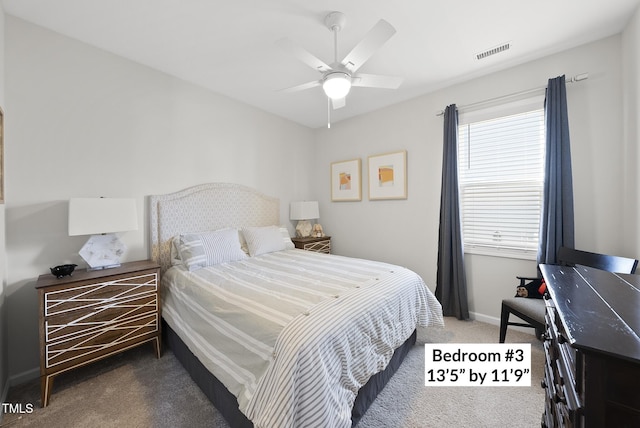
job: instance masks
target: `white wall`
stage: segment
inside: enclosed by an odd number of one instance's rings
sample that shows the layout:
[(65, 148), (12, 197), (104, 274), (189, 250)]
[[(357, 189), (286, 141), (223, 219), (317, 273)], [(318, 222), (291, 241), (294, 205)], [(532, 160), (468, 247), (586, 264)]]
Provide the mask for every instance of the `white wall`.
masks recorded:
[[(338, 253), (400, 263), (418, 272), (431, 288), (435, 290), (442, 153), (442, 119), (435, 114), (452, 103), (462, 106), (502, 95), (545, 86), (549, 78), (564, 74), (569, 77), (588, 71), (589, 80), (567, 86), (571, 134), (576, 218), (576, 246), (587, 250), (638, 257), (637, 246), (625, 246), (626, 234), (620, 226), (624, 217), (621, 209), (627, 196), (622, 192), (625, 181), (622, 106), (621, 36), (614, 36), (606, 39), (451, 87), (363, 116), (332, 125), (331, 129), (318, 130), (318, 158), (315, 174), (321, 206), (321, 221), (329, 234), (333, 235), (333, 246)], [(498, 322), (501, 298), (513, 296), (516, 281), (514, 276), (535, 274), (535, 261), (508, 259), (476, 255), (466, 255), (470, 310), (479, 318)], [(408, 199), (400, 201), (368, 201), (367, 156), (397, 150), (408, 150)], [(329, 167), (331, 162), (361, 157), (363, 164), (363, 200), (359, 202), (330, 202)]]
[(631, 19), (622, 35), (623, 63), (623, 88), (625, 160), (624, 168), (626, 180), (624, 184), (624, 193), (630, 197), (625, 198), (624, 213), (624, 227), (628, 237), (625, 242), (630, 250), (640, 248), (640, 226), (638, 222), (640, 211), (639, 203), (640, 197), (640, 176), (637, 171), (640, 163), (640, 114), (640, 7)]
[(293, 228), (288, 218), (289, 201), (310, 198), (311, 180), (307, 172), (312, 167), (314, 131), (140, 65), (9, 16), (6, 23), (6, 66), (7, 112), (12, 124), (7, 129), (7, 202), (6, 207), (7, 247), (9, 271), (6, 304), (9, 321), (9, 370), (16, 382), (36, 375), (39, 362), (37, 295), (34, 287), (38, 275), (48, 272), (50, 266), (68, 262), (83, 264), (77, 254), (87, 237), (67, 237), (67, 202), (70, 197), (135, 197), (138, 202), (140, 230), (121, 234), (129, 249), (126, 260), (148, 258), (146, 210), (147, 195), (170, 192), (206, 182), (233, 182), (247, 185), (281, 199), (281, 222)]

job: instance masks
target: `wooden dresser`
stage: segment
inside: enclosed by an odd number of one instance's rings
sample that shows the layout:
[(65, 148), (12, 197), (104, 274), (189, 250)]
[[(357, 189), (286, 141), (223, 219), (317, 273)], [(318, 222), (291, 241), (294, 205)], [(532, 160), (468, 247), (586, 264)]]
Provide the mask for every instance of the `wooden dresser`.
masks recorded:
[(36, 285), (39, 301), (40, 356), (41, 368), (41, 402), (43, 407), (47, 406), (54, 378), (58, 374), (101, 359), (147, 342), (154, 342), (156, 357), (160, 358), (160, 304), (158, 284), (159, 278), (159, 266), (151, 261), (123, 263), (120, 267), (95, 271), (79, 270), (68, 276), (59, 279), (50, 274), (40, 276)]
[(296, 248), (314, 252), (325, 253), (329, 254), (331, 251), (331, 236), (325, 236), (323, 237), (295, 237), (291, 238)]
[(542, 386), (546, 389), (546, 401), (542, 421), (544, 427), (640, 427), (640, 275), (616, 274), (584, 266), (569, 267), (542, 265), (540, 267), (548, 287), (549, 297), (546, 301), (546, 329), (544, 344), (546, 357), (545, 376)]

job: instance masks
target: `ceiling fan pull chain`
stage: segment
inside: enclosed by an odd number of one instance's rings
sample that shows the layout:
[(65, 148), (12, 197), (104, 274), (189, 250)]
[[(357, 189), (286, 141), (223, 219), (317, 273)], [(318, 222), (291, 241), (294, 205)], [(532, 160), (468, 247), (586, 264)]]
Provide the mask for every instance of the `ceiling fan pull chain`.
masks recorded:
[(338, 63), (338, 28), (334, 27), (333, 29), (334, 37), (334, 63)]
[(331, 120), (330, 116), (331, 108), (331, 101), (329, 97), (327, 97), (327, 107), (328, 105), (327, 112), (327, 117), (328, 119), (327, 128), (330, 129), (330, 124)]

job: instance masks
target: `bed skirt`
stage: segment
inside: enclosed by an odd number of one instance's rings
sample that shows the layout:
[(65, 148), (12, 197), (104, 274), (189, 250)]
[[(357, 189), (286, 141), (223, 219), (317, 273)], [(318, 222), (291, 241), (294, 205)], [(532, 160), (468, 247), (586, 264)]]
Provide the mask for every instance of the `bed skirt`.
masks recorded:
[[(224, 385), (207, 370), (204, 366), (191, 352), (181, 339), (163, 319), (162, 331), (165, 336), (164, 341), (169, 347), (199, 387), (227, 421), (232, 428), (253, 428), (252, 422), (239, 410), (236, 397), (228, 391)], [(356, 426), (378, 394), (397, 370), (411, 348), (416, 342), (417, 334), (415, 330), (412, 335), (399, 347), (395, 351), (393, 356), (386, 369), (371, 377), (367, 383), (361, 388), (356, 398), (352, 411), (352, 426)]]

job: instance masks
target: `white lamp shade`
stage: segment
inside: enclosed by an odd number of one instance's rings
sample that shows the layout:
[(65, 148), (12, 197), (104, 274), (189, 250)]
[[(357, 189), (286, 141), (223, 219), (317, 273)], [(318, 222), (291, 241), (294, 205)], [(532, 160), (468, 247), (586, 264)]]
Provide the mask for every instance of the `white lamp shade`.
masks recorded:
[(138, 229), (136, 203), (135, 199), (113, 198), (72, 198), (69, 202), (69, 215), (68, 220), (69, 236), (86, 235), (120, 232)]
[(329, 98), (334, 99), (341, 99), (345, 97), (350, 91), (351, 87), (351, 77), (345, 73), (339, 72), (328, 74), (325, 78), (322, 86), (325, 93)]
[(290, 220), (302, 220), (319, 219), (319, 209), (317, 201), (303, 201), (301, 202), (292, 202), (290, 205)]

